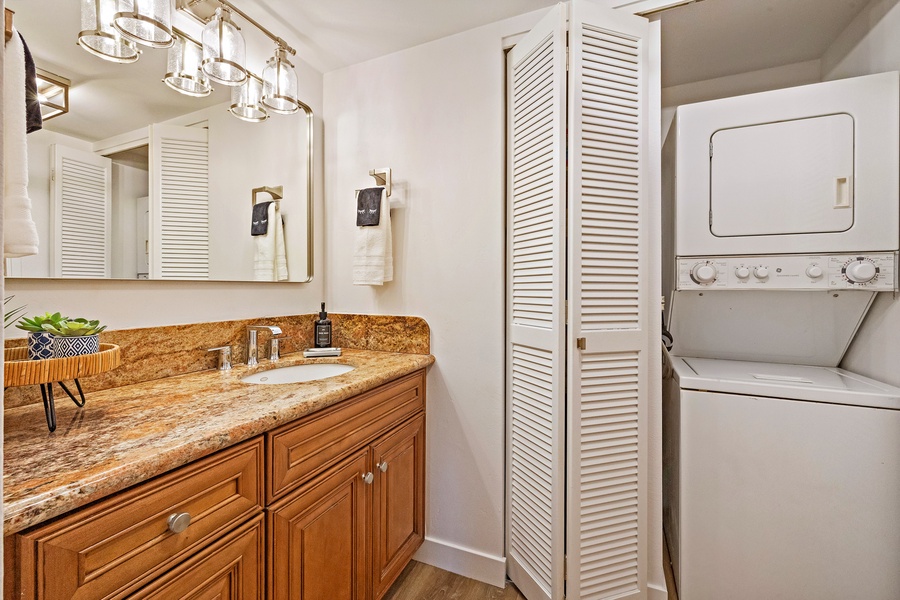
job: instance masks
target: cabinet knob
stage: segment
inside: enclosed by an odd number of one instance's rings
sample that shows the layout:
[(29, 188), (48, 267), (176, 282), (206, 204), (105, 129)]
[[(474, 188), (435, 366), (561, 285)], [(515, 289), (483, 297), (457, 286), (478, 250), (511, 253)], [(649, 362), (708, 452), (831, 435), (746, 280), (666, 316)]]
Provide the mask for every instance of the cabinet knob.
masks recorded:
[(181, 513), (173, 513), (168, 519), (168, 529), (173, 533), (177, 534), (186, 530), (190, 524), (191, 518), (190, 514), (186, 512)]
[(366, 484), (372, 484), (374, 480), (374, 476), (372, 472), (369, 472), (361, 476), (363, 480)]
[(387, 461), (383, 461), (385, 462), (381, 462), (376, 465), (382, 472), (386, 472), (388, 468), (388, 464)]

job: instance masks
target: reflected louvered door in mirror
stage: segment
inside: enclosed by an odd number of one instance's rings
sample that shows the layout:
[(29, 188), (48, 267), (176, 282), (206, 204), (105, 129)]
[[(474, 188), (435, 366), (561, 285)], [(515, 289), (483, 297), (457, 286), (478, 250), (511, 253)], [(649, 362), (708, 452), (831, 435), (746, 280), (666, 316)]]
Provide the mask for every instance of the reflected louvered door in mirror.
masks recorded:
[(529, 600), (561, 598), (563, 593), (564, 545), (564, 493), (565, 245), (565, 5), (559, 4), (509, 53), (508, 107), (507, 366), (507, 551), (509, 576)]
[(52, 173), (51, 224), (49, 245), (51, 258), (50, 273), (53, 277), (91, 278), (105, 278), (111, 275), (111, 160), (93, 153), (53, 143), (51, 147)]
[(209, 183), (208, 179), (209, 165), (208, 129), (201, 127), (184, 127), (152, 125), (150, 131), (150, 221), (152, 225), (150, 235), (150, 270), (152, 279), (176, 279), (192, 280), (209, 278), (210, 265), (209, 246)]
[[(578, 0), (559, 6), (513, 48), (508, 59), (508, 335), (507, 368), (508, 440), (507, 549), (509, 574), (528, 600), (574, 598), (583, 600), (647, 598), (646, 463), (647, 374), (650, 339), (648, 320), (650, 270), (646, 234), (648, 222), (647, 147), (648, 25), (645, 19)], [(561, 75), (554, 70), (562, 55)], [(566, 33), (569, 57), (566, 74)]]

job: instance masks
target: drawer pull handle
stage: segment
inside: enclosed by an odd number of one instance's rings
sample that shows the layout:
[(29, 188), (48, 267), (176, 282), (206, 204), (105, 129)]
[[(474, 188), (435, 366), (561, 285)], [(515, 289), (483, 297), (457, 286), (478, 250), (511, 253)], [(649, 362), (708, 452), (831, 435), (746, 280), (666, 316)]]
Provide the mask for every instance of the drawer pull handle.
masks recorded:
[(381, 471), (382, 472), (386, 472), (388, 468), (388, 464), (387, 461), (383, 461), (385, 462), (378, 463), (377, 466)]
[(372, 484), (374, 480), (374, 476), (372, 472), (369, 472), (361, 476), (363, 480), (366, 484)]
[(190, 524), (191, 518), (190, 514), (186, 512), (181, 513), (176, 513), (171, 515), (168, 519), (168, 529), (173, 533), (178, 534), (186, 530)]

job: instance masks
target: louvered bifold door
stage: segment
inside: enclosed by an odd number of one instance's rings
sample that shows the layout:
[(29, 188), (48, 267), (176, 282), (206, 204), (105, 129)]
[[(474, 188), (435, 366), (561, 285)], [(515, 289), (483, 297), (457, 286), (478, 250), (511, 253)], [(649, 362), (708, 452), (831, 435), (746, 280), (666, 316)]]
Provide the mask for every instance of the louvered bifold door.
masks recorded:
[(75, 149), (53, 143), (51, 150), (53, 169), (51, 208), (51, 222), (49, 246), (51, 276), (73, 278), (109, 278), (111, 273), (111, 160), (94, 153)]
[(153, 125), (151, 129), (150, 174), (151, 185), (150, 206), (151, 237), (150, 271), (152, 279), (203, 279), (209, 277), (208, 129), (198, 127), (181, 127)]
[(570, 305), (567, 378), (568, 455), (567, 460), (567, 597), (585, 600), (646, 598), (647, 543), (646, 518), (646, 417), (648, 398), (649, 318), (648, 219), (647, 151), (648, 25), (645, 19), (573, 0), (570, 11), (569, 134), (569, 199), (568, 294)]
[(564, 439), (565, 329), (564, 316), (565, 238), (565, 5), (559, 4), (508, 55), (508, 121), (507, 244), (507, 542), (508, 574), (528, 600), (563, 598), (564, 508)]

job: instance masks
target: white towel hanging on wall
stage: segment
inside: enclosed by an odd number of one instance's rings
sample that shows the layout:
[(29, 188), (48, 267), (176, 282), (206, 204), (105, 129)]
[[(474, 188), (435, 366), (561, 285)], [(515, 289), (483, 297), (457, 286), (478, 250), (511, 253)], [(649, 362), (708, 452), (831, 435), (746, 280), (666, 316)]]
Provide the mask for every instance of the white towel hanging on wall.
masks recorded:
[[(356, 230), (353, 269), (353, 284), (358, 285), (380, 285), (393, 280), (392, 236), (389, 205), (385, 189), (381, 187), (380, 216), (378, 225), (370, 226), (357, 226)], [(356, 196), (357, 202), (360, 190), (356, 190)]]
[(32, 218), (31, 203), (27, 190), (28, 180), (25, 103), (25, 69), (24, 46), (16, 30), (6, 45), (3, 73), (3, 152), (4, 160), (3, 207), (4, 258), (14, 258), (38, 254), (39, 240), (35, 224)]

